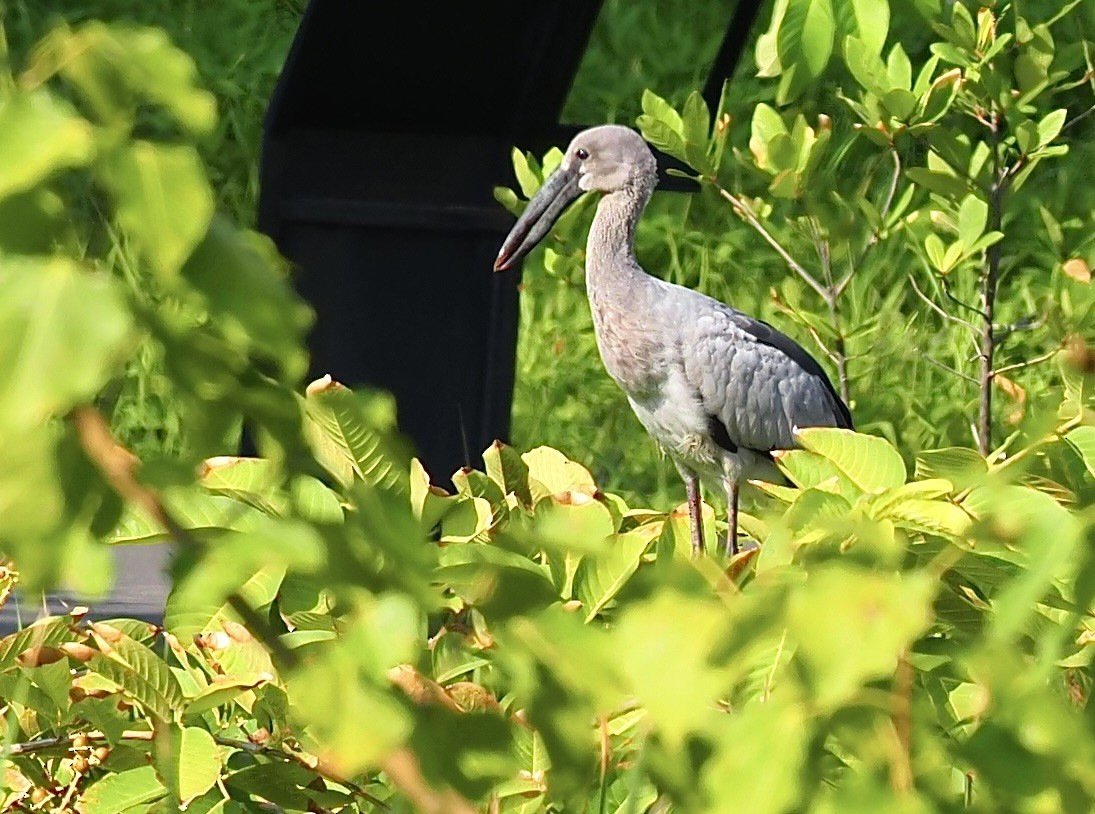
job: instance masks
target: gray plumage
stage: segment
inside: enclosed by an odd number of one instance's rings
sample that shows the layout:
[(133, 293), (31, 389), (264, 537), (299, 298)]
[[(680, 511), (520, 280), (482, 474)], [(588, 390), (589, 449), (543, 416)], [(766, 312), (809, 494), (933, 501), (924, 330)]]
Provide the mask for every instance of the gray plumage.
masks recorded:
[(586, 191), (603, 192), (588, 238), (586, 260), (587, 285), (597, 343), (606, 370), (622, 388), (641, 423), (679, 469), (687, 487), (694, 547), (703, 548), (700, 520), (699, 479), (726, 489), (729, 507), (728, 551), (736, 551), (738, 486), (743, 478), (762, 477), (772, 471), (770, 452), (795, 447), (794, 428), (818, 426), (852, 427), (851, 415), (817, 361), (790, 338), (764, 323), (698, 292), (650, 276), (638, 265), (633, 252), (634, 228), (657, 183), (656, 161), (641, 136), (626, 127), (607, 125), (583, 131), (572, 141), (560, 166), (532, 200), (503, 245), (494, 268), (510, 268), (544, 236), (568, 204)]

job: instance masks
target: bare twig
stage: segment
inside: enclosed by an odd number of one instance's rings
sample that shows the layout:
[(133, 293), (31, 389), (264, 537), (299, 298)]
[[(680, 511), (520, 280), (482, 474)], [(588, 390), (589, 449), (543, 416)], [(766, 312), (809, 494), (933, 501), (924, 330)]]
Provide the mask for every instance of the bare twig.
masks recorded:
[(946, 311), (936, 303), (921, 290), (912, 274), (908, 274), (907, 276), (914, 291), (931, 309), (943, 318), (962, 326), (975, 333), (977, 332), (977, 328), (972, 324)]
[(967, 382), (975, 385), (978, 384), (978, 379), (968, 375), (935, 359), (926, 353), (921, 352), (922, 358), (934, 366), (939, 368)]
[(709, 176), (706, 180), (731, 204), (735, 211), (778, 253), (788, 266), (824, 300), (831, 296), (824, 286), (807, 271), (805, 267), (792, 257), (788, 251), (774, 238), (748, 206), (745, 202), (721, 186), (715, 178)]
[[(95, 464), (118, 495), (138, 507), (163, 526), (176, 544), (197, 551), (204, 550), (205, 544), (178, 522), (166, 508), (158, 494), (138, 481), (136, 477), (137, 459), (114, 438), (105, 419), (96, 409), (81, 405), (70, 414), (82, 447), (90, 460)], [(267, 648), (279, 666), (294, 668), (299, 660), (298, 656), (284, 644), (266, 620), (237, 592), (232, 592), (225, 600), (243, 622)]]
[(988, 318), (986, 313), (980, 309), (960, 299), (951, 291), (946, 277), (939, 277), (940, 286), (947, 298), (960, 307), (979, 317), (983, 320)]
[(994, 375), (1000, 375), (1043, 363), (1053, 358), (1059, 352), (1060, 348), (1054, 348), (1054, 349), (1031, 359), (1008, 365), (995, 369)]
[(1061, 132), (1064, 132), (1092, 114), (1095, 114), (1095, 105), (1086, 110), (1079, 114), (1078, 114), (1068, 121), (1062, 126)]

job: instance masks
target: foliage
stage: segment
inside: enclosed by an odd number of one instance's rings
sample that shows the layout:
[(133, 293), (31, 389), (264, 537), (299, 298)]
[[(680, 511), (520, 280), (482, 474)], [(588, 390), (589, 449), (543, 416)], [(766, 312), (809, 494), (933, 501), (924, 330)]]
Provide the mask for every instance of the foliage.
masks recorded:
[[(1094, 25), (1090, 4), (1025, 3), (980, 15), (987, 51), (964, 51), (947, 39), (966, 7), (842, 0), (807, 14), (805, 0), (777, 3), (769, 30), (756, 41), (756, 59), (767, 88), (734, 76), (713, 115), (697, 96), (667, 100), (645, 93), (638, 127), (655, 145), (681, 159), (702, 182), (698, 194), (657, 194), (639, 228), (635, 250), (647, 269), (764, 317), (816, 352), (848, 394), (858, 426), (885, 435), (910, 456), (920, 449), (979, 441), (979, 404), (987, 401), (996, 443), (1028, 425), (1032, 405), (1054, 400), (1060, 377), (1047, 361), (1075, 333), (1092, 340), (1090, 271), (1095, 247), (1083, 225), (1095, 212), (1095, 203), (1081, 169), (1095, 159), (1091, 139), (1092, 86), (1085, 55)], [(657, 464), (639, 426), (600, 372), (582, 291), (582, 248), (588, 211), (560, 224), (547, 251), (527, 264), (518, 378), (537, 398), (515, 403), (515, 438), (549, 442), (583, 459), (609, 486), (661, 497), (665, 483), (676, 485), (670, 466)], [(1033, 162), (1024, 157), (1014, 129), (1053, 124), (1064, 109), (1069, 117)], [(981, 178), (944, 187), (940, 142), (959, 142), (967, 175), (974, 160)], [(976, 111), (997, 108), (999, 169), (1007, 173), (998, 206), (990, 206), (992, 131)], [(539, 161), (520, 154), (514, 160), (524, 194), (538, 186)], [(989, 266), (994, 268), (993, 314), (982, 303)], [(1033, 52), (1046, 81), (1026, 72)], [(986, 253), (991, 231), (1009, 235)], [(990, 211), (999, 210), (1003, 229), (990, 228)], [(798, 86), (804, 70), (811, 78), (808, 95)], [(803, 48), (827, 58), (804, 63)], [(556, 372), (565, 357), (566, 379)], [(982, 353), (986, 335), (993, 352)]]
[[(1055, 358), (1060, 383), (1033, 405), (1022, 435), (989, 460), (961, 446), (905, 454), (883, 437), (822, 428), (800, 432), (801, 448), (778, 456), (789, 484), (757, 484), (762, 498), (740, 523), (760, 545), (729, 561), (690, 557), (685, 511), (655, 511), (599, 487), (589, 469), (546, 446), (523, 453), (498, 443), (484, 452), (484, 468), (455, 472), (453, 495), (434, 484), (397, 435), (392, 400), (321, 379), (301, 390), (307, 315), (267, 242), (218, 215), (195, 140), (215, 126), (213, 107), (188, 58), (156, 30), (89, 23), (49, 33), (17, 75), (0, 77), (0, 276), (0, 442), (7, 464), (0, 473), (1, 596), (17, 576), (34, 589), (64, 582), (91, 595), (109, 586), (105, 545), (176, 544), (175, 581), (162, 630), (130, 620), (98, 620), (83, 608), (0, 638), (0, 808), (60, 812), (239, 811), (746, 811), (1088, 812), (1095, 789), (1095, 740), (1090, 727), (1095, 584), (1091, 499), (1095, 492), (1095, 353), (1080, 339)], [(188, 457), (134, 456), (116, 441), (95, 401), (142, 340), (155, 346), (180, 398), (194, 446)], [(151, 298), (86, 259), (71, 232), (63, 192), (70, 184), (92, 189), (138, 257)], [(253, 425), (262, 458), (217, 457), (240, 413)], [(670, 107), (648, 96), (648, 115), (672, 119)]]

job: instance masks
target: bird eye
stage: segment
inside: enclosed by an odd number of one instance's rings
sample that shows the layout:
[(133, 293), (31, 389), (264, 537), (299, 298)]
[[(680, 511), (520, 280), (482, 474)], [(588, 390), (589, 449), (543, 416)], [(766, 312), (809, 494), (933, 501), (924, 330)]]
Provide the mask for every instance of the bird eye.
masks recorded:
[(586, 160), (589, 156), (589, 152), (584, 149), (580, 148), (575, 151), (575, 155), (581, 160)]

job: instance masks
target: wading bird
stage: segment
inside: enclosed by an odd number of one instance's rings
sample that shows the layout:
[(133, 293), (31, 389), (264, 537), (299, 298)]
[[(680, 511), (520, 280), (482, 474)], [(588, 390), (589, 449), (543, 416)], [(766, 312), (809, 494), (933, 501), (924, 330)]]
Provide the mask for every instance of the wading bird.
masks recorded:
[(822, 426), (852, 428), (851, 415), (818, 362), (796, 342), (767, 324), (700, 293), (647, 275), (637, 262), (632, 249), (636, 225), (657, 183), (656, 160), (641, 136), (626, 126), (606, 125), (584, 130), (572, 140), (560, 165), (530, 201), (503, 244), (493, 268), (498, 271), (510, 268), (544, 238), (566, 207), (585, 192), (602, 193), (587, 239), (586, 264), (587, 287), (598, 348), (607, 371), (623, 390), (640, 422), (677, 467), (686, 485), (693, 548), (697, 554), (703, 551), (700, 480), (725, 489), (728, 503), (727, 554), (736, 554), (739, 486), (742, 478), (761, 477), (772, 470), (772, 451), (795, 447), (794, 428)]

